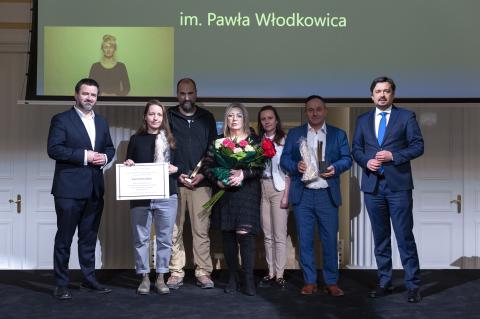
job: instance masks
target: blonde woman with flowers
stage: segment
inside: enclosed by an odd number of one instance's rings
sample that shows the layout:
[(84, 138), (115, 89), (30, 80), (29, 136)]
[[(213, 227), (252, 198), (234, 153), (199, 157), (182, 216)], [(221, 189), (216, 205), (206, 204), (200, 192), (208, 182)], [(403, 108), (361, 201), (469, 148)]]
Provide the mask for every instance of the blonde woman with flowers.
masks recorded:
[(226, 108), (224, 120), (224, 134), (211, 145), (204, 161), (204, 174), (216, 187), (219, 192), (204, 207), (211, 209), (212, 215), (211, 223), (213, 228), (218, 228), (222, 230), (224, 256), (229, 272), (229, 280), (227, 285), (224, 289), (225, 293), (235, 293), (239, 287), (238, 264), (238, 250), (239, 246), (244, 276), (244, 293), (250, 296), (256, 295), (253, 270), (255, 258), (255, 239), (260, 227), (260, 199), (261, 195), (260, 178), (263, 172), (265, 160), (269, 154), (268, 144), (263, 147), (258, 137), (250, 134), (248, 113), (244, 105), (237, 103), (233, 103)]

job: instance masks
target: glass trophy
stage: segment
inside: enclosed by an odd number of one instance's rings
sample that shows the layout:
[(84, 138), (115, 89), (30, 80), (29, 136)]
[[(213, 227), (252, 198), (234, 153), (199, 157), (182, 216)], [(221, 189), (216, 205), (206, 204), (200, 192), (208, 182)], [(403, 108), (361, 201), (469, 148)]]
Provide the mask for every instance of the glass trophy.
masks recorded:
[(190, 183), (192, 182), (193, 178), (197, 175), (200, 170), (202, 163), (203, 159), (199, 161), (194, 169), (185, 180)]
[(324, 160), (323, 157), (323, 141), (318, 141), (317, 151), (318, 169), (318, 173), (320, 174), (325, 173), (330, 165), (329, 161)]

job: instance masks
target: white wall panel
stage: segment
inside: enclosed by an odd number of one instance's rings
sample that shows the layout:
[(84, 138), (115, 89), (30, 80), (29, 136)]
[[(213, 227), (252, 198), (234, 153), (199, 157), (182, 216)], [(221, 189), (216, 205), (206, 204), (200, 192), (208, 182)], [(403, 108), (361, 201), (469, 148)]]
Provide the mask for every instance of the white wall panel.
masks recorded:
[(0, 220), (0, 269), (8, 269), (12, 266), (11, 259), (13, 255), (13, 248), (14, 250), (12, 239), (13, 241), (13, 226), (10, 220), (4, 221)]
[(417, 246), (420, 257), (420, 266), (423, 268), (443, 268), (452, 262), (453, 254), (451, 242), (453, 238), (455, 225), (443, 222), (443, 220), (438, 221), (422, 222), (421, 224), (416, 226), (418, 234), (417, 238)]

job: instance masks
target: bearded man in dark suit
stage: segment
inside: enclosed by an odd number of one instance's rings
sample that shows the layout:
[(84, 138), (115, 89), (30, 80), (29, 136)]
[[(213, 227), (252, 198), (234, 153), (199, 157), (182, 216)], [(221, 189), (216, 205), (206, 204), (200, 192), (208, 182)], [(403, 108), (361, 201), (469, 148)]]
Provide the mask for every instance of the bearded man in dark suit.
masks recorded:
[(392, 276), (391, 224), (396, 235), (400, 256), (405, 273), (405, 282), (408, 292), (406, 301), (414, 303), (421, 301), (418, 253), (413, 233), (412, 195), (413, 181), (410, 161), (424, 154), (424, 141), (414, 112), (393, 105), (396, 86), (392, 79), (385, 77), (375, 78), (370, 87), (372, 100), (376, 106), (370, 112), (360, 115), (357, 121), (352, 146), (352, 153), (355, 160), (363, 169), (361, 184), (361, 189), (364, 193), (365, 204), (371, 221), (375, 247), (375, 255), (378, 271), (379, 282), (377, 288), (368, 295), (372, 298), (382, 297), (393, 292)]
[(103, 167), (113, 159), (115, 152), (106, 119), (93, 111), (99, 92), (98, 83), (92, 79), (81, 79), (75, 87), (75, 105), (70, 110), (57, 114), (52, 118), (49, 133), (47, 151), (49, 156), (56, 161), (52, 190), (57, 217), (57, 230), (54, 247), (54, 273), (56, 281), (56, 287), (54, 291), (54, 297), (61, 300), (72, 299), (71, 293), (68, 289), (69, 279), (68, 270), (71, 242), (78, 227), (78, 252), (80, 267), (84, 278), (81, 287), (101, 293), (110, 293), (110, 289), (99, 285), (95, 276), (95, 249), (100, 221), (104, 203), (103, 197), (104, 193)]

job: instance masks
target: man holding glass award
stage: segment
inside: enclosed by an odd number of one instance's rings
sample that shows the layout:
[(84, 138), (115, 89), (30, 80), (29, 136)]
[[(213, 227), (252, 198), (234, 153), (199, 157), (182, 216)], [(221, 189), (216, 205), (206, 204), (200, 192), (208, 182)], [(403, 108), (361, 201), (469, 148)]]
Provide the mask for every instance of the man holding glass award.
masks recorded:
[(338, 222), (338, 208), (341, 204), (340, 181), (340, 174), (351, 168), (352, 162), (348, 141), (345, 131), (325, 123), (328, 111), (323, 98), (317, 95), (312, 95), (306, 99), (305, 108), (308, 123), (289, 130), (280, 162), (283, 169), (287, 171), (291, 179), (289, 201), (293, 206), (297, 229), (300, 252), (300, 264), (303, 271), (305, 285), (301, 290), (301, 294), (308, 295), (318, 292), (317, 279), (317, 270), (315, 262), (313, 239), (315, 225), (317, 225), (320, 239), (322, 244), (323, 262), (324, 291), (331, 296), (338, 297), (344, 294), (337, 284), (338, 280), (338, 263), (337, 244)]
[(171, 274), (166, 285), (171, 289), (177, 289), (183, 285), (183, 279), (185, 274), (183, 269), (186, 263), (185, 250), (183, 240), (183, 227), (185, 219), (185, 211), (188, 210), (192, 229), (193, 248), (196, 282), (200, 288), (214, 288), (214, 283), (209, 276), (213, 269), (210, 251), (210, 243), (209, 234), (210, 218), (202, 206), (211, 198), (210, 184), (199, 171), (201, 166), (201, 160), (205, 155), (209, 146), (216, 137), (216, 124), (213, 115), (208, 111), (196, 105), (197, 91), (196, 84), (192, 79), (184, 78), (177, 83), (177, 97), (179, 104), (168, 110), (168, 116), (173, 135), (176, 141), (175, 157), (179, 168), (178, 187), (178, 206), (177, 217), (173, 233), (173, 248), (169, 267)]

